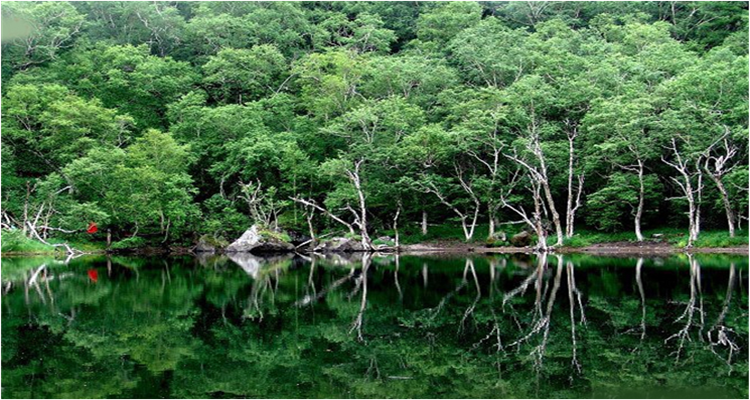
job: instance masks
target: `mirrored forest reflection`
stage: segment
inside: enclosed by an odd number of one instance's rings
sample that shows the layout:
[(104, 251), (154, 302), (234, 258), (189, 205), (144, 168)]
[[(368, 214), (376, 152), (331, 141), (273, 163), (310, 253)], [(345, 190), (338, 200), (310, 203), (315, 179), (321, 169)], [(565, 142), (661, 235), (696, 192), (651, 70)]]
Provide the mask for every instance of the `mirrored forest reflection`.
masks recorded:
[(612, 258), (577, 255), (477, 255), (425, 256), (364, 254), (266, 258), (239, 255), (160, 258), (126, 257), (84, 257), (62, 261), (40, 258), (2, 258), (2, 395), (9, 398), (32, 397), (401, 397), (748, 397), (748, 264), (746, 258), (720, 255), (682, 255), (665, 258)]

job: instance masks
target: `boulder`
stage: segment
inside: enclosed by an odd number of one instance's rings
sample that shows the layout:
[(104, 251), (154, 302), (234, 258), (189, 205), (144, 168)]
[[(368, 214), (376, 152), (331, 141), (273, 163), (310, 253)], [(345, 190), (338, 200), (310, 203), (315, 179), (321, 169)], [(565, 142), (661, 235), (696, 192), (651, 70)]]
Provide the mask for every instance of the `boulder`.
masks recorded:
[(485, 245), (488, 247), (502, 247), (508, 245), (508, 241), (506, 233), (502, 231), (498, 231), (493, 234), (486, 239)]
[(273, 232), (263, 231), (259, 229), (257, 225), (253, 225), (252, 227), (243, 233), (243, 235), (227, 247), (224, 251), (229, 253), (236, 252), (249, 252), (257, 254), (272, 253), (280, 253), (294, 251), (294, 246), (281, 238), (281, 235)]
[(355, 240), (342, 237), (335, 237), (321, 243), (315, 247), (314, 251), (319, 252), (351, 252), (364, 251), (364, 247), (360, 241)]
[(507, 234), (503, 231), (498, 231), (494, 233), (491, 238), (496, 241), (500, 241), (504, 242), (507, 241)]
[(511, 237), (510, 241), (513, 246), (518, 247), (526, 247), (530, 245), (532, 236), (531, 234), (525, 231), (523, 231)]

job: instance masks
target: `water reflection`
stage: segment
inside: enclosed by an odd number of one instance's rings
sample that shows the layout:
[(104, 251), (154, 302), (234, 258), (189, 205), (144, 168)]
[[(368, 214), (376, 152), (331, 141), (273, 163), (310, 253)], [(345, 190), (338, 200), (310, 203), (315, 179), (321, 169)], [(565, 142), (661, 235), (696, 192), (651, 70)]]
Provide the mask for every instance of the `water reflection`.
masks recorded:
[[(86, 257), (60, 262), (50, 259), (3, 259), (3, 396), (10, 397), (487, 397), (680, 396), (734, 397), (747, 395), (747, 294), (742, 283), (747, 274), (747, 259), (712, 255), (687, 255), (661, 259), (546, 255), (530, 256), (410, 256), (370, 254), (262, 258), (236, 253), (229, 256), (206, 255), (178, 258)], [(93, 373), (102, 383), (88, 385)]]

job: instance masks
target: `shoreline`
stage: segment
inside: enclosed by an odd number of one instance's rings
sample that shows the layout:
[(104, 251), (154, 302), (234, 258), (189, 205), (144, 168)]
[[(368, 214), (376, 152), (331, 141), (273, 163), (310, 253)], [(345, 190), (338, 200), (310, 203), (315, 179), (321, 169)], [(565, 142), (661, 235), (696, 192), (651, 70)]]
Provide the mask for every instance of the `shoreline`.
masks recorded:
[[(641, 244), (628, 242), (624, 243), (616, 243), (603, 243), (580, 247), (573, 247), (565, 246), (548, 251), (549, 254), (583, 254), (607, 256), (630, 255), (668, 255), (689, 253), (708, 254), (717, 254), (750, 255), (750, 246), (720, 247), (696, 247), (688, 249), (672, 246), (668, 244), (657, 244), (653, 243)], [(538, 252), (532, 247), (494, 247), (474, 246), (464, 243), (456, 242), (452, 243), (429, 244), (429, 243), (412, 244), (400, 246), (398, 253), (405, 255), (440, 253), (513, 254), (532, 254)], [(147, 248), (128, 251), (109, 252), (105, 250), (98, 250), (81, 253), (83, 255), (153, 256), (161, 255), (178, 256), (199, 254), (186, 247), (177, 247), (169, 249), (155, 248)], [(0, 252), (0, 257), (25, 257), (66, 255), (59, 252)], [(384, 249), (376, 252), (396, 253), (394, 250)], [(224, 254), (224, 252), (217, 252), (212, 254)], [(301, 252), (299, 254), (311, 254)]]
[[(611, 255), (633, 255), (637, 254), (648, 255), (667, 255), (687, 253), (750, 255), (750, 247), (746, 246), (724, 247), (696, 247), (689, 249), (667, 245), (646, 245), (638, 246), (603, 243), (582, 247), (571, 247), (565, 246), (548, 251), (549, 254), (585, 254), (606, 256)], [(411, 254), (430, 253), (471, 253), (494, 254), (512, 254), (516, 253), (527, 254), (537, 253), (533, 247), (477, 247), (465, 245), (459, 246), (429, 246), (420, 244), (402, 246), (401, 253)]]

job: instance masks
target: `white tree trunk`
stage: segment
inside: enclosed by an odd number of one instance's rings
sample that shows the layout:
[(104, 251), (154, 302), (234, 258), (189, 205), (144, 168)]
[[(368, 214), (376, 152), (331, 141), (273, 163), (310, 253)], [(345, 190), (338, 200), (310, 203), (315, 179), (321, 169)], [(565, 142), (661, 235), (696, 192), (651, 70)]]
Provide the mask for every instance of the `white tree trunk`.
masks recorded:
[(349, 170), (346, 171), (348, 176), (355, 188), (357, 192), (359, 203), (359, 214), (357, 224), (360, 229), (362, 244), (365, 249), (372, 249), (372, 244), (367, 231), (367, 212), (365, 196), (361, 184), (360, 173), (360, 168), (364, 160), (361, 159), (355, 163), (355, 167), (353, 171)]
[(569, 238), (573, 236), (574, 232), (574, 225), (575, 213), (580, 203), (580, 198), (582, 187), (583, 178), (579, 176), (579, 184), (576, 197), (576, 203), (574, 207), (573, 179), (574, 173), (574, 162), (575, 158), (574, 151), (574, 141), (577, 135), (577, 128), (573, 127), (568, 133), (569, 150), (568, 171), (566, 217), (566, 228), (565, 237)]
[(489, 228), (488, 237), (490, 238), (494, 237), (495, 233), (495, 213), (490, 209), (489, 211), (488, 209), (489, 219), (488, 217), (489, 223)]
[(546, 167), (546, 163), (539, 139), (538, 135), (535, 130), (533, 137), (533, 151), (538, 159), (541, 168), (540, 175), (540, 181), (547, 201), (547, 205), (552, 215), (557, 237), (555, 246), (561, 246), (563, 243), (563, 230), (559, 214), (556, 208), (549, 183), (549, 180)]
[(428, 231), (427, 218), (427, 212), (428, 211), (424, 210), (422, 212), (421, 230), (422, 236), (427, 235)]
[[(683, 159), (677, 147), (676, 141), (673, 137), (671, 148), (675, 157), (676, 162), (671, 162), (662, 157), (662, 161), (676, 170), (682, 179), (672, 177), (672, 179), (679, 187), (688, 203), (688, 210), (689, 230), (687, 248), (692, 247), (694, 243), (698, 238), (700, 230), (700, 214), (699, 205), (695, 195), (697, 192), (700, 199), (700, 188), (702, 177), (700, 167), (696, 173), (689, 170), (688, 161)], [(698, 190), (694, 189), (692, 183), (692, 177), (697, 174), (698, 176)]]
[(641, 222), (644, 206), (645, 199), (644, 172), (644, 166), (642, 160), (639, 159), (638, 162), (639, 194), (639, 199), (635, 217), (635, 233), (638, 241), (642, 242), (644, 239), (641, 229)]
[[(717, 187), (720, 193), (727, 219), (730, 237), (735, 237), (735, 228), (734, 224), (735, 216), (729, 199), (729, 195), (723, 182), (723, 176), (735, 168), (737, 164), (731, 165), (728, 164), (738, 151), (737, 147), (729, 142), (729, 128), (725, 126), (725, 132), (723, 139), (724, 150), (722, 154), (717, 156), (709, 156), (714, 144), (706, 151), (707, 157), (703, 167), (707, 174)], [(713, 163), (713, 169), (710, 167)]]

